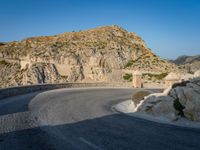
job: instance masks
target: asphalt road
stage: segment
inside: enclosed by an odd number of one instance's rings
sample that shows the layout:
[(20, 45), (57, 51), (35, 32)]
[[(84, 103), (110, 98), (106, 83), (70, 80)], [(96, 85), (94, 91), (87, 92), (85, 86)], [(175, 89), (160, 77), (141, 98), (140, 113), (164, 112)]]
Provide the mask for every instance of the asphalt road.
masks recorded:
[(129, 150), (127, 149), (139, 150), (200, 150), (200, 130), (196, 129), (192, 129), (156, 123), (118, 113), (113, 110), (112, 106), (119, 102), (130, 98), (133, 91), (133, 89), (106, 88), (89, 88), (87, 89), (62, 89), (43, 92), (37, 92), (5, 99), (0, 101), (0, 150), (65, 150), (91, 150)]

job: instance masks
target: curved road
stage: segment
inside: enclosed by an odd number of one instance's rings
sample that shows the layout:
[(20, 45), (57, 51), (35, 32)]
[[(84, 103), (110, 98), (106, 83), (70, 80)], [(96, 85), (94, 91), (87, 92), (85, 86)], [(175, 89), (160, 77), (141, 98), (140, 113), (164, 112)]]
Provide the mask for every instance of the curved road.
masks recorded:
[(62, 89), (43, 92), (38, 92), (12, 97), (0, 101), (0, 150), (63, 150), (67, 149), (72, 150), (119, 150), (121, 149), (126, 150), (130, 149), (137, 150), (190, 150), (200, 150), (200, 130), (196, 129), (192, 129), (161, 124), (120, 114), (113, 110), (112, 106), (119, 102), (130, 98), (133, 91), (133, 89), (107, 88), (86, 88), (80, 89)]

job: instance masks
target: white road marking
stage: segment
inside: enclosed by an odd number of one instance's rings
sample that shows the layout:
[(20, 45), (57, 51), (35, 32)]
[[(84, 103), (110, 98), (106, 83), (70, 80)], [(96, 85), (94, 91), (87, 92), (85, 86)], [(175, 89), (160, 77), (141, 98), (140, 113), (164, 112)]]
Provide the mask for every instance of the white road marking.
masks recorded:
[(95, 149), (100, 150), (101, 150), (103, 149), (94, 144), (82, 137), (78, 138), (80, 139), (80, 141)]

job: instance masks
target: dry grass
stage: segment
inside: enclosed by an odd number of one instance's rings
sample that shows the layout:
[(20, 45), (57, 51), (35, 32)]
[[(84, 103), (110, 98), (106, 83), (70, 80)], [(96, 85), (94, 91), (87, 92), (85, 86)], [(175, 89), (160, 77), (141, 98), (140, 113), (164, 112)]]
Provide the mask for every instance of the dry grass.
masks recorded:
[(136, 106), (137, 105), (140, 103), (140, 101), (144, 99), (144, 97), (149, 95), (150, 93), (151, 95), (151, 92), (146, 90), (139, 90), (135, 92), (134, 92), (132, 96), (132, 100)]

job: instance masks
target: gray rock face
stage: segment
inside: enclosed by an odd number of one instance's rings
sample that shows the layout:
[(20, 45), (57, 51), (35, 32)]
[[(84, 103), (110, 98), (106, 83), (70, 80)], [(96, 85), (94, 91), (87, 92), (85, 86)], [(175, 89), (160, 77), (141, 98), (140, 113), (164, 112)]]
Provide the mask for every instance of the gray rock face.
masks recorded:
[(177, 118), (176, 111), (174, 107), (173, 108), (174, 99), (171, 97), (164, 94), (160, 94), (161, 93), (157, 94), (153, 94), (146, 97), (142, 104), (138, 107), (137, 111), (139, 112), (146, 113), (152, 115), (156, 117), (164, 117), (169, 119), (170, 120), (176, 120)]
[(169, 89), (163, 93), (153, 94), (146, 97), (144, 101), (139, 106), (137, 111), (149, 114), (156, 116), (163, 116), (168, 118), (172, 120), (176, 119), (181, 116), (179, 116), (179, 114), (183, 113), (183, 116), (190, 120), (195, 121), (200, 121), (200, 78), (196, 78), (189, 81), (178, 84), (170, 89)]
[(36, 64), (32, 64), (29, 69), (28, 67), (27, 70), (22, 73), (23, 77), (23, 84), (25, 85), (29, 84), (46, 83), (59, 83), (59, 81), (63, 81), (63, 79), (59, 74), (54, 64), (44, 64), (38, 63)]

